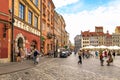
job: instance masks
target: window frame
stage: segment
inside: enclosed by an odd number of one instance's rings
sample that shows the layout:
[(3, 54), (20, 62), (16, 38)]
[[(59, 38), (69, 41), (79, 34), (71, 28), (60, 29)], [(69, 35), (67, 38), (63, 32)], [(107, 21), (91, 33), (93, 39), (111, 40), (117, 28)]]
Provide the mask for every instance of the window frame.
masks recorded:
[(34, 27), (38, 29), (38, 17), (36, 16), (34, 16)]
[(20, 3), (19, 4), (19, 18), (23, 20), (25, 20), (25, 8), (24, 4)]
[[(33, 14), (32, 11), (28, 10), (28, 23), (32, 25), (32, 24), (33, 16), (32, 18)], [(30, 15), (31, 13), (31, 17)]]

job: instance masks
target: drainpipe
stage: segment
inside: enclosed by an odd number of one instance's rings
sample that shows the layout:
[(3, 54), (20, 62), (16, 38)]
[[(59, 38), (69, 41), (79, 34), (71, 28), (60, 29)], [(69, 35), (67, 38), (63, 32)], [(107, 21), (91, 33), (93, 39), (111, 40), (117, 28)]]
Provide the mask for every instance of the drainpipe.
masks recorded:
[(11, 34), (11, 62), (14, 62), (14, 0), (12, 0), (12, 21)]

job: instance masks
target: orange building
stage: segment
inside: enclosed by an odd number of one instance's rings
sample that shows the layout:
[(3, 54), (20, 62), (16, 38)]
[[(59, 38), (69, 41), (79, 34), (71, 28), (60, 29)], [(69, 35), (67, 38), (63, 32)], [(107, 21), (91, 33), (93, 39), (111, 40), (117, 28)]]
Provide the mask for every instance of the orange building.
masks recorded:
[(41, 36), (42, 34), (42, 43), (41, 48), (43, 48), (44, 54), (47, 54), (49, 50), (54, 50), (54, 40), (53, 36), (54, 32), (54, 11), (55, 7), (52, 1), (53, 0), (42, 0), (42, 29), (41, 27), (42, 31), (41, 29), (42, 33)]

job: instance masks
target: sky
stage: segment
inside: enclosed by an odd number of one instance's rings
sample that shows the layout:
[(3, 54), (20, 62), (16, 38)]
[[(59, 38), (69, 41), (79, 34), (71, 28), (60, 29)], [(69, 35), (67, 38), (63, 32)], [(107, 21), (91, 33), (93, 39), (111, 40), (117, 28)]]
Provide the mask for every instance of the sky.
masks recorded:
[(71, 42), (74, 43), (74, 38), (76, 35), (80, 35), (81, 33), (81, 31), (87, 31), (89, 30), (91, 32), (95, 31), (95, 26), (103, 26), (104, 31), (106, 34), (107, 30), (108, 30), (110, 34), (114, 33), (116, 26), (120, 26), (120, 0), (53, 0), (53, 2), (55, 6), (55, 10), (61, 15), (62, 15), (65, 21), (66, 25), (66, 31), (69, 33), (70, 39)]

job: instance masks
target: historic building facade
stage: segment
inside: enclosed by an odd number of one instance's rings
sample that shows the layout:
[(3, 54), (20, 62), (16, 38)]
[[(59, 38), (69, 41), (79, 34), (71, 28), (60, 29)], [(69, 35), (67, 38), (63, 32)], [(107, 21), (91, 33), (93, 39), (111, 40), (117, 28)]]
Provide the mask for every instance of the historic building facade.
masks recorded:
[(57, 43), (57, 48), (59, 48), (64, 47), (69, 48), (70, 45), (69, 40), (69, 34), (65, 29), (66, 25), (63, 17), (61, 16), (63, 15), (58, 14), (55, 10), (54, 19), (54, 33), (56, 37), (54, 38), (58, 41), (55, 42), (57, 42), (56, 45)]
[[(40, 22), (40, 1), (38, 0), (14, 0), (14, 4), (13, 4), (12, 0), (2, 0), (1, 2), (0, 0), (0, 5), (3, 7), (0, 7), (0, 29), (2, 33), (1, 32), (0, 39), (0, 47), (1, 45), (0, 52), (0, 61), (5, 62), (11, 61), (11, 60), (13, 57), (15, 61), (15, 55), (18, 51), (18, 48), (24, 48), (22, 49), (26, 50), (30, 49), (32, 46), (36, 46), (37, 49), (40, 50), (40, 23), (37, 22)], [(13, 37), (13, 42), (12, 41), (12, 35)], [(13, 45), (13, 46), (10, 45), (13, 43)], [(12, 11), (14, 10), (14, 14)], [(14, 5), (14, 8), (13, 7), (12, 5)], [(10, 49), (14, 48), (13, 49), (13, 50)], [(12, 17), (13, 14), (13, 19)], [(13, 27), (12, 25), (13, 23)], [(3, 57), (3, 61), (2, 59)]]
[(50, 51), (54, 49), (54, 34), (53, 36), (54, 32), (54, 11), (55, 7), (52, 1), (53, 0), (42, 0), (42, 29), (41, 27), (42, 31), (41, 29), (42, 33), (43, 34), (41, 34), (43, 39), (42, 42), (42, 48), (44, 52), (44, 54), (46, 54)]
[(10, 47), (11, 41), (10, 37), (11, 38), (10, 32), (12, 31), (10, 31), (11, 25), (10, 20), (11, 14), (9, 10), (10, 4), (9, 5), (10, 0), (3, 0), (1, 1), (0, 2), (0, 7), (1, 5), (0, 10), (0, 62), (6, 62), (10, 61), (10, 56), (11, 58), (10, 54), (10, 50), (11, 48)]
[[(26, 51), (30, 50), (34, 45), (39, 51), (42, 50), (44, 54), (46, 54), (51, 50), (55, 50), (56, 46), (58, 47), (62, 47), (66, 45), (67, 45), (69, 36), (68, 32), (65, 29), (66, 25), (64, 19), (61, 15), (58, 14), (58, 16), (56, 18), (57, 23), (55, 24), (54, 25), (55, 19), (54, 17), (55, 9), (54, 3), (51, 1), (53, 0), (3, 0), (1, 1), (0, 2), (0, 33), (0, 62), (8, 62), (12, 60), (13, 58), (15, 61), (15, 55), (19, 50), (19, 48), (23, 48)], [(12, 2), (14, 1), (14, 3)]]
[(86, 31), (82, 32), (82, 30), (80, 35), (81, 37), (81, 47), (90, 46), (90, 45), (93, 46), (102, 46), (100, 45), (109, 46), (120, 46), (120, 39), (119, 41), (120, 37), (120, 27), (118, 26), (116, 26), (115, 31), (115, 33), (110, 34), (108, 30), (105, 34), (103, 31), (103, 27), (101, 26), (95, 26), (95, 32)]
[(15, 0), (14, 5), (14, 21), (15, 19), (14, 26), (14, 39), (15, 53), (17, 52), (19, 47), (23, 47), (22, 48), (27, 50), (31, 48), (32, 46), (36, 46), (37, 49), (40, 50), (40, 22), (39, 24), (40, 20), (40, 0)]
[(82, 39), (81, 35), (76, 35), (74, 39), (74, 44), (75, 46), (74, 51), (77, 52), (81, 47), (81, 39)]

